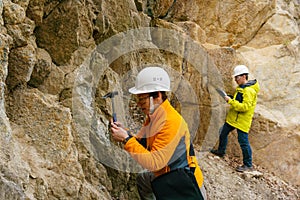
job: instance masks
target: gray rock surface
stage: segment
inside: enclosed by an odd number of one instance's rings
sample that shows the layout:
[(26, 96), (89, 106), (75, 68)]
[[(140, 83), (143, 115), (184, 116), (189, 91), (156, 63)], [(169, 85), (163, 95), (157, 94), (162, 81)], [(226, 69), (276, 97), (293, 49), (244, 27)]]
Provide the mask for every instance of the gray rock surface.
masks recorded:
[(189, 125), (199, 152), (206, 151), (217, 143), (218, 130), (224, 119), (227, 107), (220, 97), (213, 92), (215, 86), (222, 87), (231, 94), (235, 87), (231, 74), (234, 65), (242, 63), (249, 66), (252, 78), (257, 78), (262, 86), (249, 138), (253, 149), (254, 162), (259, 174), (238, 174), (233, 170), (241, 156), (235, 135), (231, 133), (226, 161), (208, 155), (200, 156), (200, 164), (205, 175), (208, 193), (211, 199), (299, 199), (300, 171), (299, 81), (300, 67), (300, 4), (298, 0), (283, 1), (265, 0), (250, 1), (182, 0), (173, 1), (131, 0), (110, 1), (88, 0), (84, 1), (70, 0), (0, 0), (0, 189), (0, 199), (138, 199), (135, 183), (135, 174), (129, 172), (141, 170), (122, 149), (122, 145), (110, 141), (108, 126), (112, 111), (111, 101), (102, 99), (103, 94), (116, 89), (121, 93), (116, 99), (119, 119), (132, 129), (138, 129), (143, 119), (132, 96), (126, 90), (134, 84), (134, 78), (140, 68), (148, 64), (160, 64), (166, 67), (172, 78), (172, 88), (174, 92), (170, 95), (171, 102), (185, 117)]

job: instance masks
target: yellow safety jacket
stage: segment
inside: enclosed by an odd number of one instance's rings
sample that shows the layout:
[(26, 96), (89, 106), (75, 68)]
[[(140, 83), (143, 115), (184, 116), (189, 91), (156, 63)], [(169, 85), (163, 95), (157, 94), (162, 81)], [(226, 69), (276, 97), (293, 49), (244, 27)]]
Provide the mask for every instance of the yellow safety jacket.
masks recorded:
[[(183, 168), (187, 166), (193, 167), (196, 171), (194, 173), (199, 187), (201, 187), (203, 183), (203, 176), (195, 156), (190, 156), (190, 145), (191, 143), (189, 130), (187, 124), (181, 115), (173, 108), (168, 100), (165, 100), (149, 117), (148, 123), (145, 124), (136, 136), (128, 140), (124, 147), (139, 164), (150, 171), (154, 172), (155, 176), (158, 176), (175, 169), (179, 168)], [(139, 141), (142, 137), (146, 138), (147, 143), (144, 147)]]
[(237, 87), (233, 98), (227, 102), (231, 105), (228, 113), (226, 118), (226, 122), (232, 126), (244, 132), (248, 133), (250, 129), (257, 101), (257, 93), (259, 92), (260, 88), (258, 83), (257, 80), (253, 80), (249, 81), (245, 84)]

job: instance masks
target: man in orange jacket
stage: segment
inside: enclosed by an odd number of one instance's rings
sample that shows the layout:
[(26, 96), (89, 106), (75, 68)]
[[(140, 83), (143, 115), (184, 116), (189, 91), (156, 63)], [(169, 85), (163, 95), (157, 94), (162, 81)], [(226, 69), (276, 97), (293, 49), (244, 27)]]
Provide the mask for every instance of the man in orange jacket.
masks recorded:
[(121, 127), (119, 122), (111, 123), (111, 129), (113, 138), (117, 141), (122, 141), (124, 144), (124, 149), (144, 168), (148, 171), (139, 174), (137, 178), (137, 185), (139, 194), (142, 199), (180, 199), (184, 198), (189, 199), (206, 199), (206, 195), (203, 183), (203, 176), (193, 151), (190, 135), (187, 124), (180, 114), (173, 108), (167, 98), (166, 92), (170, 90), (170, 79), (166, 71), (159, 67), (146, 67), (138, 75), (136, 79), (135, 87), (128, 89), (130, 93), (137, 95), (138, 105), (147, 117), (146, 121), (140, 131), (134, 136), (130, 135), (125, 129)]

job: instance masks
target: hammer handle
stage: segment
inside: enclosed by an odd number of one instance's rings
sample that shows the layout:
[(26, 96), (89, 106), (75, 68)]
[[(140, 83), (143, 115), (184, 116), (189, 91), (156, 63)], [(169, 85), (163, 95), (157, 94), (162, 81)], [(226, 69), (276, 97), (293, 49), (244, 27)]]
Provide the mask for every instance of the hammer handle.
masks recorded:
[(114, 123), (115, 121), (116, 123), (117, 119), (116, 113), (114, 113), (112, 114), (113, 120)]

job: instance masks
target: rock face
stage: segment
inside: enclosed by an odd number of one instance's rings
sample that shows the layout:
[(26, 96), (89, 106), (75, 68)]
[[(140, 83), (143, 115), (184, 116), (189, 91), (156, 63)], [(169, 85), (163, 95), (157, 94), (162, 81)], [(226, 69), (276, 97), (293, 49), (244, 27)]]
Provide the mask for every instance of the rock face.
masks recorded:
[[(186, 118), (199, 151), (206, 151), (217, 143), (218, 131), (225, 117), (227, 106), (215, 91), (215, 87), (222, 87), (229, 93), (233, 92), (235, 86), (231, 76), (233, 67), (237, 64), (246, 64), (250, 70), (250, 77), (258, 80), (261, 86), (258, 103), (252, 127), (249, 134), (254, 156), (254, 163), (277, 175), (288, 183), (296, 186), (300, 186), (300, 162), (299, 158), (300, 138), (300, 102), (299, 98), (300, 90), (300, 4), (298, 0), (282, 1), (269, 0), (243, 1), (179, 0), (175, 1), (131, 0), (110, 1), (88, 0), (89, 1), (0, 0), (0, 163), (0, 199), (139, 199), (134, 185), (135, 173), (142, 169), (122, 150), (122, 145), (110, 141), (108, 126), (112, 111), (111, 100), (101, 98), (108, 92), (116, 90), (120, 93), (114, 100), (117, 106), (118, 119), (133, 130), (138, 129), (143, 119), (134, 101), (128, 92), (128, 88), (133, 86), (135, 74), (145, 65), (159, 65), (165, 68), (171, 76), (172, 85), (171, 102)], [(237, 157), (241, 156), (234, 132), (229, 139), (228, 154)], [(211, 165), (209, 160), (203, 167)]]

